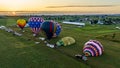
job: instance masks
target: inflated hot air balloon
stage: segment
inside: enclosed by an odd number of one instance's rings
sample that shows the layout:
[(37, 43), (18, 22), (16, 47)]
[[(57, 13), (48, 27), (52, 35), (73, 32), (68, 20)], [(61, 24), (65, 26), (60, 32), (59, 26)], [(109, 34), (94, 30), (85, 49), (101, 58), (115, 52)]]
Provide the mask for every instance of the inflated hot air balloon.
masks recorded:
[(31, 17), (30, 19), (29, 17), (28, 23), (33, 33), (37, 35), (40, 31), (41, 25), (44, 21), (44, 19), (40, 17)]
[(17, 21), (17, 25), (23, 30), (23, 29), (26, 24), (26, 20), (22, 19), (18, 19)]
[(61, 27), (60, 26), (58, 27), (55, 22), (51, 21), (47, 21), (43, 23), (41, 27), (42, 30), (46, 33), (47, 39), (51, 40), (50, 39), (54, 36), (55, 33), (57, 36), (59, 35), (61, 31)]
[(90, 41), (86, 42), (83, 48), (83, 52), (85, 55), (86, 56), (98, 56), (102, 55), (102, 54), (104, 50), (102, 45), (99, 41), (95, 40), (88, 40)]

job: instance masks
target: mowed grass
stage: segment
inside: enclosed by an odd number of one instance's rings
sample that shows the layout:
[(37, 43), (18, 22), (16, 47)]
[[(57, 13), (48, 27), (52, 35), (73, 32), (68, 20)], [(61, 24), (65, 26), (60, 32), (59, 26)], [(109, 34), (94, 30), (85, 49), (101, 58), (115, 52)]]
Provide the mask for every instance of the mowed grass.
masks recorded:
[(34, 44), (35, 42), (31, 40), (32, 41), (27, 41), (29, 40), (22, 38), (24, 37), (19, 38), (21, 37), (14, 36), (11, 34), (9, 34), (3, 31), (0, 31), (0, 37), (1, 35), (0, 42), (0, 68), (75, 68), (73, 67), (77, 68), (81, 67), (82, 68), (90, 68), (84, 64), (77, 61), (73, 59), (72, 58), (65, 55), (54, 49), (52, 49), (46, 46), (41, 42), (41, 44), (37, 45)]
[[(51, 44), (55, 44), (56, 40), (57, 41), (63, 37), (70, 36), (74, 38), (75, 38), (76, 42), (75, 44), (68, 46), (64, 47), (60, 47), (56, 49), (53, 49), (48, 47), (40, 40), (38, 40), (38, 37), (39, 37), (44, 36), (41, 32), (39, 35), (40, 36), (36, 37), (33, 37), (30, 28), (26, 28), (24, 29), (25, 31), (26, 32), (22, 33), (18, 27), (14, 26), (10, 26), (12, 29), (23, 34), (24, 35), (21, 37), (14, 36), (10, 33), (8, 33), (4, 31), (0, 30), (0, 68), (119, 68), (120, 66), (120, 62), (119, 64), (120, 59), (119, 56), (120, 48), (120, 44), (119, 40), (120, 36), (120, 30), (114, 28), (117, 26), (120, 26), (118, 25), (88, 25), (82, 28), (77, 27), (73, 25), (70, 25), (62, 24), (62, 31), (59, 37), (51, 39), (50, 42)], [(88, 61), (86, 62), (76, 59), (74, 55), (77, 54), (82, 54), (82, 49), (85, 43), (86, 42), (91, 39), (99, 40), (103, 45), (105, 50), (102, 56), (96, 57), (88, 57)], [(15, 21), (19, 18), (6, 18), (6, 24), (2, 23), (4, 25), (9, 24), (6, 26), (10, 25), (15, 24), (17, 23)], [(113, 33), (116, 33), (116, 38), (115, 36), (114, 40), (117, 40), (117, 42), (112, 40), (111, 38)], [(35, 41), (39, 41), (41, 43), (39, 44), (35, 44)], [(104, 35), (108, 35), (108, 37), (104, 38)], [(5, 21), (4, 20), (0, 20), (0, 22), (1, 24), (1, 21)]]

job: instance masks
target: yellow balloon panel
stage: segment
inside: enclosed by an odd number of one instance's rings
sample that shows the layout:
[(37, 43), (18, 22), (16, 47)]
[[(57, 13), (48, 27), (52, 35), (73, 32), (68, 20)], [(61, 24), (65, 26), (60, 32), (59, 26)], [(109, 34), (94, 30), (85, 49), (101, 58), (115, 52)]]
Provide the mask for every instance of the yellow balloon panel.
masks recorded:
[(17, 21), (17, 25), (21, 28), (25, 28), (24, 27), (26, 24), (26, 20), (22, 19), (18, 19)]

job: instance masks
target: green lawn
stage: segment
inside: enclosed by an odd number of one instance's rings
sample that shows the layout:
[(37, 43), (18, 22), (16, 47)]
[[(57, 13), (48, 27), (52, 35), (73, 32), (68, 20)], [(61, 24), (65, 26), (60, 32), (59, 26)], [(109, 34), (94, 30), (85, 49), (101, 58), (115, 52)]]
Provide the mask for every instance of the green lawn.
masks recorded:
[[(82, 28), (79, 28), (73, 25), (70, 25), (62, 24), (62, 31), (59, 37), (51, 39), (50, 42), (51, 43), (53, 44), (58, 40), (63, 37), (70, 36), (76, 39), (76, 43), (70, 46), (62, 47), (56, 48), (58, 49), (53, 49), (46, 46), (43, 42), (43, 41), (38, 40), (38, 37), (33, 37), (30, 29), (28, 28), (23, 29), (26, 31), (23, 35), (22, 37), (13, 36), (11, 33), (8, 33), (4, 31), (0, 30), (0, 68), (119, 68), (120, 66), (120, 60), (119, 56), (120, 48), (120, 30), (115, 29), (115, 26), (117, 25), (97, 25), (91, 26), (93, 25), (88, 25)], [(89, 40), (90, 39), (94, 39), (98, 40), (103, 44), (105, 52), (104, 52), (102, 56), (96, 57), (88, 57), (88, 61), (86, 62), (81, 61), (83, 60), (78, 60), (73, 56), (76, 54), (82, 54), (82, 47), (85, 45), (83, 44)], [(18, 18), (7, 18), (5, 19), (0, 19), (0, 24), (5, 25), (10, 25), (17, 24), (15, 23)], [(20, 32), (19, 29), (21, 28), (10, 26), (10, 28), (11, 28), (19, 32)], [(116, 33), (116, 35), (114, 39), (112, 39), (112, 34), (115, 33)], [(39, 44), (35, 45), (35, 41), (39, 41), (41, 43)], [(42, 32), (39, 36), (43, 36)], [(106, 36), (107, 34), (107, 37), (103, 37)], [(27, 40), (30, 39), (32, 40)], [(6, 23), (3, 23), (4, 22)]]

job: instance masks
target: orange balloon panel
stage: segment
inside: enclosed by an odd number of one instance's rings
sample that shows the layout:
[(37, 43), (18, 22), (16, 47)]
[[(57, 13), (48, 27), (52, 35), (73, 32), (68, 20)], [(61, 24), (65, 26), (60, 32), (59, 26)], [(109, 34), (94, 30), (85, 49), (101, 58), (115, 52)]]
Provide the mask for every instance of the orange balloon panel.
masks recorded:
[(26, 20), (22, 19), (18, 19), (17, 22), (17, 24), (22, 30), (26, 24)]

